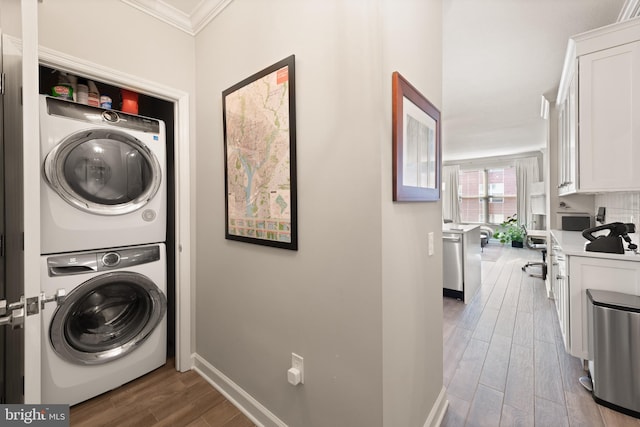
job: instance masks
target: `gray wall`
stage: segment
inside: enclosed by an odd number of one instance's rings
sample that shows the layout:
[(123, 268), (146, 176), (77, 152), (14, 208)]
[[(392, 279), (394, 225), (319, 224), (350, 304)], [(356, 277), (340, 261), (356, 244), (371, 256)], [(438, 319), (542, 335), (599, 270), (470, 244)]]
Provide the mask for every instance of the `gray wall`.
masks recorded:
[[(397, 70), (437, 107), (442, 109), (442, 5), (440, 1), (405, 1), (386, 0), (382, 3), (383, 29), (382, 78), (385, 86), (380, 103), (384, 112), (382, 118), (387, 120), (380, 136), (383, 155), (381, 180), (382, 198), (382, 258), (383, 338), (384, 426), (422, 426), (438, 395), (444, 391), (442, 387), (442, 300), (441, 203), (400, 204), (391, 202), (391, 167), (390, 128), (391, 106), (389, 101), (391, 73)], [(436, 245), (434, 256), (427, 256), (427, 235), (433, 231)]]
[(195, 59), (193, 37), (118, 0), (48, 0), (38, 5), (39, 21), (39, 39), (40, 45), (89, 61), (190, 93), (194, 90), (193, 80)]
[[(352, 0), (348, 1), (234, 0), (196, 39), (198, 103), (197, 200), (196, 352), (290, 426), (422, 426), (442, 388), (441, 211), (441, 203), (397, 204), (391, 202), (391, 72), (397, 69), (437, 105), (441, 105), (441, 10), (439, 1)], [(293, 252), (224, 240), (224, 187), (221, 91), (290, 54), (296, 54), (297, 132), (300, 250)], [(305, 357), (306, 383), (296, 389), (285, 382), (292, 351)], [(426, 258), (427, 231), (435, 232), (436, 256)]]

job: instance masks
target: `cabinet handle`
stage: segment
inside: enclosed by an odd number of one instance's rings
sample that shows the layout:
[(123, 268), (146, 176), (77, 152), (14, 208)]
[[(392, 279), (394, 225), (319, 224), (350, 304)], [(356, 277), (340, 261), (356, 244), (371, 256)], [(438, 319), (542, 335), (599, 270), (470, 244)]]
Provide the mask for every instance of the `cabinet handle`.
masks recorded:
[(556, 275), (556, 280), (562, 280), (566, 277), (565, 276), (561, 275)]

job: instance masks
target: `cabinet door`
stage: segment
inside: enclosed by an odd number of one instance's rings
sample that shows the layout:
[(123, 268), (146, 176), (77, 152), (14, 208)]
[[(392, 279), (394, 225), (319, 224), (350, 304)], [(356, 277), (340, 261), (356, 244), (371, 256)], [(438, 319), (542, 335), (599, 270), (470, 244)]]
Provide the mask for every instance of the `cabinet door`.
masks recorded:
[(619, 190), (640, 190), (640, 170), (637, 166), (640, 158), (640, 42), (634, 42), (579, 57), (579, 156), (580, 178), (579, 187), (581, 191)]
[(576, 256), (569, 256), (569, 307), (570, 353), (574, 356), (586, 360), (590, 359), (588, 351), (588, 336), (587, 313), (589, 307), (586, 295), (586, 289), (594, 289), (612, 291), (635, 295), (640, 295), (640, 262)]
[(576, 92), (577, 80), (575, 73), (569, 86), (569, 92), (567, 102), (567, 110), (566, 143), (565, 141), (567, 154), (566, 163), (566, 191), (571, 193), (575, 192), (578, 186), (578, 181), (577, 158), (578, 154), (577, 149), (577, 129), (578, 125)]
[(566, 98), (559, 107), (558, 120), (558, 193), (561, 195), (575, 193), (577, 188), (577, 151), (576, 146), (577, 126), (576, 81), (575, 74), (569, 85), (568, 93)]
[(566, 162), (565, 160), (567, 155), (566, 148), (566, 131), (567, 119), (566, 108), (567, 102), (565, 101), (558, 106), (558, 143), (557, 147), (558, 163), (558, 190), (559, 194), (565, 194), (566, 190), (567, 175), (566, 172)]
[(567, 352), (571, 352), (571, 347), (569, 331), (569, 285), (566, 272), (566, 262), (564, 254), (559, 251), (552, 253), (551, 262), (551, 280), (553, 284), (555, 304), (564, 345)]
[(571, 346), (569, 330), (570, 326), (569, 290), (569, 286), (567, 278), (563, 271), (561, 274), (556, 277), (558, 289), (558, 295), (556, 303), (556, 308), (558, 312), (560, 328), (563, 340), (563, 343), (567, 352), (571, 352)]

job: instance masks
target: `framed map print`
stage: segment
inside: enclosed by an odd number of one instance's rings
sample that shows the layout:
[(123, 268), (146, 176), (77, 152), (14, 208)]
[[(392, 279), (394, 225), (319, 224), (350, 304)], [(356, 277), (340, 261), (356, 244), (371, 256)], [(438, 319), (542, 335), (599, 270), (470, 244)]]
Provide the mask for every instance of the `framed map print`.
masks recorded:
[(440, 199), (441, 154), (440, 131), (440, 111), (405, 79), (397, 71), (392, 74), (392, 82), (393, 176), (393, 201), (436, 201)]
[(295, 96), (295, 56), (292, 55), (249, 77), (223, 92), (223, 119), (225, 174), (225, 206), (226, 226), (225, 235), (227, 239), (293, 250), (298, 249), (297, 223)]

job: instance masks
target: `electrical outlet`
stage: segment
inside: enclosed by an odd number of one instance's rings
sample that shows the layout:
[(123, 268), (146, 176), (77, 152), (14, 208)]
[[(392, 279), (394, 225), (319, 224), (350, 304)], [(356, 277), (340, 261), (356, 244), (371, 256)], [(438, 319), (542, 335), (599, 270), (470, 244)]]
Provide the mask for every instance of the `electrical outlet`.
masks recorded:
[(297, 353), (292, 353), (292, 359), (291, 363), (292, 369), (296, 369), (300, 374), (300, 383), (304, 385), (304, 360), (302, 356), (295, 354)]

